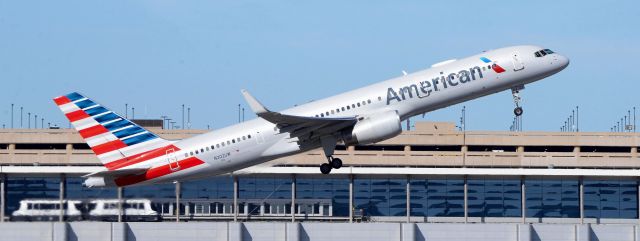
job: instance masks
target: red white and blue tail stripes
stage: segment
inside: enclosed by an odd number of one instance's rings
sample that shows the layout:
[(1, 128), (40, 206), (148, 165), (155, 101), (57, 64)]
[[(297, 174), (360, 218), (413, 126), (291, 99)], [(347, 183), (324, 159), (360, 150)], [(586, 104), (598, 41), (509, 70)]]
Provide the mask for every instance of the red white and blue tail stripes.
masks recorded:
[(76, 92), (54, 98), (54, 101), (84, 139), (101, 161), (108, 169), (112, 170), (124, 167), (129, 165), (132, 158), (159, 148), (169, 146), (170, 142), (161, 138), (136, 124), (109, 110), (88, 98)]

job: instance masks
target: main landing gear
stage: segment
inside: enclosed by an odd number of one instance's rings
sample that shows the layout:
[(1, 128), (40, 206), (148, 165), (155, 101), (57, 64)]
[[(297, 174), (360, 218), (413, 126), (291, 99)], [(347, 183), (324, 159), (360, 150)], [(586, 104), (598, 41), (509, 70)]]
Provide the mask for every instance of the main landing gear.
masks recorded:
[(328, 174), (330, 173), (332, 169), (338, 169), (342, 167), (342, 160), (339, 158), (335, 158), (332, 156), (334, 152), (335, 148), (335, 146), (337, 143), (337, 139), (333, 136), (325, 136), (320, 139), (324, 153), (327, 158), (327, 163), (324, 163), (320, 165), (320, 170), (322, 174)]
[(342, 167), (342, 160), (339, 158), (333, 158), (332, 156), (328, 156), (330, 157), (327, 157), (328, 161), (328, 163), (324, 163), (320, 165), (320, 169), (322, 174), (328, 174), (330, 173), (332, 169), (338, 169)]
[(514, 112), (515, 116), (521, 116), (523, 113), (523, 109), (520, 105), (521, 99), (520, 95), (520, 91), (524, 89), (524, 85), (522, 85), (514, 87), (511, 89), (514, 102), (516, 106), (516, 107), (513, 112)]

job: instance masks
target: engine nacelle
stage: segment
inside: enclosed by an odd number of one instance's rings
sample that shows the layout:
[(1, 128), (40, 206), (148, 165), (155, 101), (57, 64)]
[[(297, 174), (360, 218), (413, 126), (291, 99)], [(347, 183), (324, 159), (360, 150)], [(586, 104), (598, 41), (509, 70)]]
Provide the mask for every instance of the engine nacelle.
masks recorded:
[(367, 144), (375, 143), (398, 135), (402, 132), (400, 117), (396, 111), (387, 111), (385, 112), (377, 113), (365, 116), (363, 120), (358, 121), (350, 132), (344, 132), (342, 138), (346, 145)]

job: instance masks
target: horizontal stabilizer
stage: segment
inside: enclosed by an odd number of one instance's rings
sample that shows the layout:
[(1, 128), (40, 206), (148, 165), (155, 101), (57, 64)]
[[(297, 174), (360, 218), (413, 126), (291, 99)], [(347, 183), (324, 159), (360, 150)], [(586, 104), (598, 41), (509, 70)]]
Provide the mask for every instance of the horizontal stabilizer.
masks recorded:
[(133, 175), (143, 173), (150, 169), (148, 168), (130, 168), (126, 169), (122, 169), (116, 170), (109, 171), (111, 170), (104, 170), (88, 174), (82, 177), (85, 177), (83, 178), (94, 177), (111, 177), (113, 178), (122, 176)]

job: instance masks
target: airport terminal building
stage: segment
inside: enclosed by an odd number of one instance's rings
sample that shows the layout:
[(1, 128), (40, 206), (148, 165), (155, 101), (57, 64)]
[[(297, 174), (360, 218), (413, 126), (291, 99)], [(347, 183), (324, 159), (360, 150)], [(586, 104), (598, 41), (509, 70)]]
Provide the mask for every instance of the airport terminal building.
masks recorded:
[[(232, 240), (335, 240), (342, 239), (385, 240), (636, 240), (640, 237), (639, 200), (640, 134), (634, 133), (457, 131), (453, 123), (417, 122), (414, 130), (403, 132), (400, 136), (374, 145), (349, 147), (338, 146), (335, 156), (343, 160), (345, 166), (327, 175), (321, 175), (318, 166), (325, 160), (320, 150), (283, 158), (223, 176), (185, 182), (136, 187), (93, 189), (83, 187), (81, 176), (99, 170), (102, 166), (78, 134), (74, 130), (17, 129), (0, 131), (0, 227), (0, 231), (6, 233), (21, 227), (44, 231), (38, 234), (60, 240), (90, 240), (100, 229), (107, 228), (111, 236), (99, 236), (106, 240), (161, 240), (176, 235), (183, 239)], [(154, 129), (156, 133), (167, 139), (179, 139), (205, 132), (201, 130), (170, 130)], [(199, 237), (189, 230), (210, 230)], [(179, 230), (165, 234), (162, 230)], [(21, 221), (53, 221), (26, 223)]]

